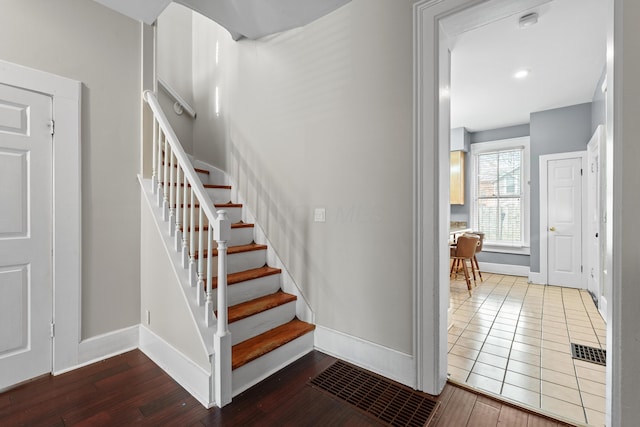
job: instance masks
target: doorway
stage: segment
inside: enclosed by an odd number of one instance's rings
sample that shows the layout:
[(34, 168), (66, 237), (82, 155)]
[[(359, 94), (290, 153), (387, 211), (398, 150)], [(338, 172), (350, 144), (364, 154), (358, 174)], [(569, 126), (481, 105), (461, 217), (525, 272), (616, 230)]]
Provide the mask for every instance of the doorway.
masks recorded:
[(20, 88), (46, 95), (51, 98), (54, 127), (51, 146), (52, 206), (52, 233), (51, 240), (53, 255), (49, 255), (52, 267), (52, 281), (53, 303), (50, 307), (53, 313), (53, 321), (47, 329), (47, 335), (55, 335), (51, 353), (52, 360), (49, 371), (59, 374), (75, 367), (79, 364), (78, 347), (80, 340), (81, 302), (81, 166), (80, 148), (81, 96), (81, 83), (73, 80), (5, 61), (0, 61), (0, 83), (16, 88)]
[[(441, 23), (442, 19), (485, 2), (469, 0), (452, 0), (445, 2), (423, 1), (414, 6), (415, 45), (414, 52), (414, 78), (416, 95), (414, 107), (415, 133), (415, 193), (417, 202), (415, 208), (415, 228), (417, 237), (415, 243), (416, 321), (416, 355), (417, 383), (424, 391), (439, 393), (446, 380), (445, 343), (442, 336), (446, 336), (446, 314), (449, 298), (449, 289), (438, 286), (448, 281), (447, 268), (448, 254), (446, 242), (449, 217), (447, 199), (449, 179), (448, 175), (450, 94), (450, 67), (448, 56), (447, 33), (442, 31)], [(611, 403), (608, 399), (607, 410), (610, 414)]]
[(587, 222), (587, 196), (584, 173), (587, 169), (586, 152), (575, 152), (540, 156), (540, 219), (540, 270), (545, 284), (582, 289), (586, 287), (583, 271), (587, 260), (587, 248), (583, 240), (584, 226)]

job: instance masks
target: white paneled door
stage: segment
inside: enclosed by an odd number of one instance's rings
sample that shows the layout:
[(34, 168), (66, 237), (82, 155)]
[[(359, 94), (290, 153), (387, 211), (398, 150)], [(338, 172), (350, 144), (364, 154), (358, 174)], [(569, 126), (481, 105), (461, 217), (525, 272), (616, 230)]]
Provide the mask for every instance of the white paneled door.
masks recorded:
[(52, 99), (48, 96), (22, 89), (0, 84), (0, 390), (20, 382), (51, 371), (52, 363), (52, 189)]
[(548, 181), (547, 200), (547, 228), (548, 258), (548, 284), (579, 288), (582, 287), (582, 173), (582, 158), (568, 158), (548, 161), (547, 170)]

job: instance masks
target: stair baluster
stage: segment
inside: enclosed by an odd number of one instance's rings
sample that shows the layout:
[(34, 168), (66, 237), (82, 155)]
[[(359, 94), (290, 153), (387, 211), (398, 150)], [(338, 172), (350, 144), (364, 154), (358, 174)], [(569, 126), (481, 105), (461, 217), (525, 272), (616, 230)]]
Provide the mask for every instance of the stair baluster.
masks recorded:
[[(191, 283), (191, 286), (197, 286), (196, 264), (195, 259), (195, 232), (192, 232), (190, 238), (190, 244), (189, 249), (190, 253), (189, 270), (189, 275)], [(194, 204), (195, 206), (194, 192), (192, 188), (191, 192), (190, 203), (190, 225), (195, 229), (195, 211)]]
[[(182, 253), (182, 267), (187, 269), (189, 262), (189, 252), (188, 246), (190, 229), (189, 216), (189, 209), (190, 207), (188, 198), (189, 190), (187, 178), (185, 173), (183, 181), (183, 198), (184, 202), (183, 217), (183, 222), (182, 245), (181, 251)], [(192, 284), (191, 280), (189, 284)]]
[(175, 202), (176, 204), (176, 181), (175, 177), (177, 166), (174, 160), (175, 158), (172, 149), (169, 159), (169, 181), (168, 185), (169, 191), (169, 231), (171, 236), (174, 236), (175, 231), (176, 211)]
[(156, 189), (157, 197), (157, 205), (162, 208), (163, 204), (163, 185), (162, 181), (163, 173), (164, 141), (164, 134), (159, 125), (158, 132), (158, 138), (157, 145), (158, 143), (157, 153), (157, 158), (155, 162), (157, 165), (157, 172), (158, 176), (157, 183), (157, 191)]
[(175, 183), (176, 188), (175, 190), (176, 194), (175, 223), (175, 249), (177, 252), (181, 252), (182, 242), (182, 230), (181, 200), (181, 196), (182, 192), (180, 187), (181, 181), (180, 177), (182, 170), (182, 166), (178, 161), (177, 163), (176, 178)]
[(169, 188), (168, 184), (169, 178), (168, 159), (171, 155), (170, 148), (168, 141), (165, 137), (164, 140), (164, 158), (163, 167), (164, 171), (163, 188), (164, 186), (162, 207), (163, 213), (163, 221), (168, 221), (169, 217)]
[[(212, 228), (211, 224), (208, 228), (207, 237), (207, 265), (206, 272), (207, 270), (206, 291), (205, 314), (205, 322), (207, 326), (211, 326), (213, 323), (213, 314), (212, 277), (213, 277), (212, 262), (213, 251), (212, 245), (213, 241)], [(202, 228), (200, 234), (202, 234)]]
[(197, 286), (197, 302), (199, 306), (203, 305), (204, 301), (204, 277), (205, 279), (204, 270), (204, 250), (203, 252), (204, 245), (203, 230), (204, 224), (203, 213), (203, 209), (199, 209), (198, 219), (199, 218), (198, 224), (200, 231), (198, 234), (198, 247), (197, 251), (198, 255), (197, 270), (198, 279)]
[(214, 365), (215, 376), (220, 380), (215, 382), (214, 391), (217, 404), (220, 408), (231, 402), (232, 394), (232, 345), (231, 334), (228, 329), (227, 294), (227, 246), (231, 233), (231, 225), (225, 210), (218, 210), (215, 221), (214, 238), (218, 244), (217, 302), (217, 326), (214, 341), (214, 346), (216, 357)]
[(157, 121), (154, 116), (153, 123), (153, 132), (152, 155), (152, 170), (151, 187), (152, 194), (156, 195), (157, 189), (157, 164), (156, 160), (157, 158), (157, 154), (158, 146), (157, 148), (158, 134), (158, 126), (159, 126)]

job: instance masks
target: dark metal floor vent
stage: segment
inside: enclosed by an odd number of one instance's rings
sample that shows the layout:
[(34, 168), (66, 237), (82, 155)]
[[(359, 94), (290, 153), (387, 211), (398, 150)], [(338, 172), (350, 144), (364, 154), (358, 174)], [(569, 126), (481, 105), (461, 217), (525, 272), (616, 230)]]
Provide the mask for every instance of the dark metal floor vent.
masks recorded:
[(575, 359), (581, 360), (601, 365), (606, 366), (606, 350), (604, 350), (580, 344), (571, 343), (572, 357)]
[(309, 381), (310, 384), (344, 401), (392, 426), (426, 426), (434, 414), (439, 402), (424, 394), (362, 369), (341, 361), (337, 361), (317, 376)]

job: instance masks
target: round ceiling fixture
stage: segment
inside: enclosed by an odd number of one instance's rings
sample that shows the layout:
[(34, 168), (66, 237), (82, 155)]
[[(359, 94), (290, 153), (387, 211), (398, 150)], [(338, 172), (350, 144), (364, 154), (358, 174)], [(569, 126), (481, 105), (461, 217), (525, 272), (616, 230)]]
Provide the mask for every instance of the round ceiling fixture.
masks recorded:
[(518, 79), (523, 79), (527, 77), (530, 74), (531, 70), (529, 69), (520, 69), (522, 70), (518, 70), (514, 75), (515, 78)]
[(534, 25), (538, 22), (538, 17), (539, 17), (538, 13), (534, 12), (533, 12), (520, 16), (518, 23), (521, 29), (530, 27)]

